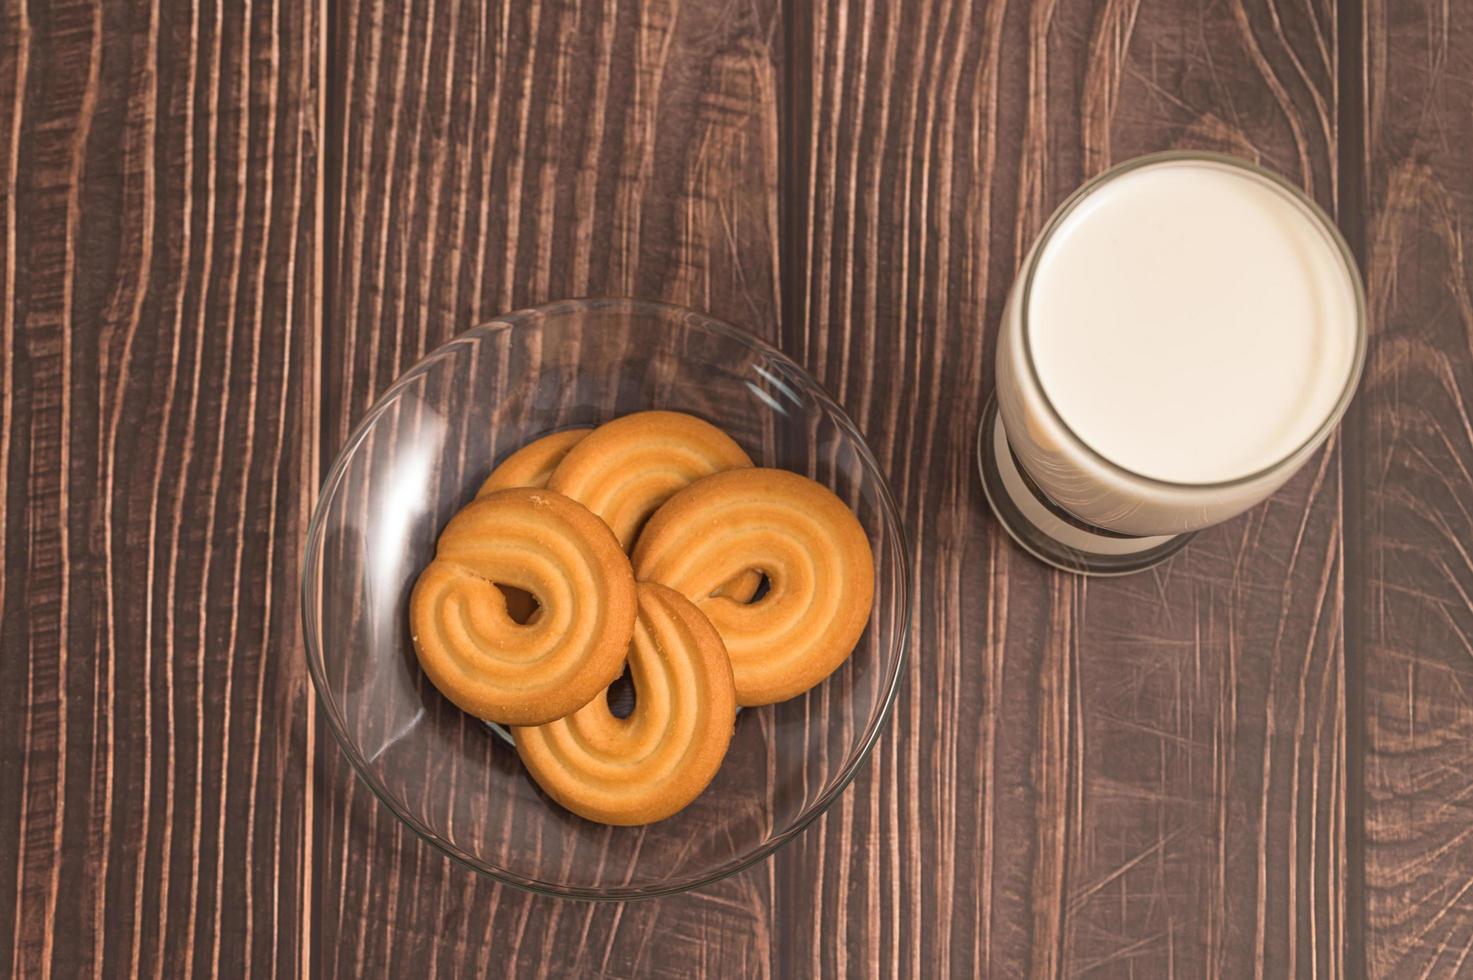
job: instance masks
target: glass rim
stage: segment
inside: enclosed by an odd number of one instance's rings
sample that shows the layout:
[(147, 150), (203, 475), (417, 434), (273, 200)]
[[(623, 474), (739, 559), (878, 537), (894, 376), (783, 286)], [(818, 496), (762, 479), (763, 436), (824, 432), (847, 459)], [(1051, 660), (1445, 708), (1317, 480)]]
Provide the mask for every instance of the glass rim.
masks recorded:
[[(839, 799), (868, 764), (876, 744), (890, 722), (910, 651), (911, 601), (914, 584), (909, 537), (887, 479), (865, 437), (833, 396), (794, 359), (757, 335), (703, 312), (671, 303), (624, 298), (583, 298), (555, 300), (540, 306), (519, 309), (475, 323), (425, 355), (395, 379), (363, 414), (343, 443), (317, 493), (308, 522), (299, 577), (298, 594), (309, 678), (331, 733), (355, 775), (388, 810), (423, 841), (465, 869), (529, 892), (555, 898), (589, 902), (646, 900), (682, 893), (722, 881), (763, 861), (804, 832)], [(833, 412), (836, 423), (850, 435), (862, 460), (876, 478), (876, 500), (896, 531), (889, 559), (899, 562), (901, 591), (893, 664), (879, 686), (879, 706), (857, 739), (853, 754), (828, 789), (800, 810), (793, 823), (750, 852), (706, 871), (647, 885), (594, 886), (546, 881), (496, 866), (441, 835), (416, 816), (384, 785), (358, 748), (332, 692), (317, 634), (320, 626), (313, 594), (322, 587), (321, 541), (327, 502), (346, 477), (350, 458), (397, 395), (455, 349), (479, 336), (505, 331), (541, 317), (584, 311), (695, 317), (704, 327), (777, 360), (806, 383), (808, 392)]]
[[(1246, 159), (1208, 150), (1164, 150), (1124, 160), (1091, 177), (1057, 206), (1035, 240), (1021, 274), (1020, 319), (1021, 346), (1028, 375), (1049, 417), (1090, 459), (1115, 475), (1152, 486), (1174, 489), (1211, 490), (1241, 487), (1267, 478), (1311, 448), (1322, 442), (1341, 420), (1358, 387), (1367, 355), (1368, 333), (1364, 284), (1355, 256), (1332, 218), (1304, 191), (1280, 175)], [(1269, 184), (1300, 207), (1331, 243), (1349, 280), (1355, 309), (1355, 345), (1351, 364), (1335, 404), (1308, 437), (1274, 461), (1244, 475), (1225, 480), (1205, 481), (1173, 481), (1140, 473), (1103, 455), (1070, 426), (1051, 400), (1038, 373), (1031, 346), (1029, 312), (1033, 282), (1041, 258), (1052, 237), (1080, 205), (1103, 186), (1131, 172), (1166, 163), (1193, 161), (1214, 164), (1235, 170)]]

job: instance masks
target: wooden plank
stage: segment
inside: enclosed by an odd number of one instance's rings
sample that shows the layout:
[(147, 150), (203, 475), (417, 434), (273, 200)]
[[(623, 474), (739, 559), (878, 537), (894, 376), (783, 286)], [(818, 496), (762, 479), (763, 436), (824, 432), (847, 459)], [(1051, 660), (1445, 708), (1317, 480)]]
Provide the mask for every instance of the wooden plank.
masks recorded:
[(992, 331), (1020, 257), (1053, 206), (1084, 179), (1121, 158), (1168, 147), (1205, 147), (1245, 155), (1291, 177), (1333, 210), (1337, 202), (1337, 34), (1331, 4), (1088, 2), (974, 3), (933, 0), (900, 6), (860, 1), (803, 7), (790, 40), (790, 105), (794, 183), (785, 182), (785, 213), (798, 224), (783, 266), (801, 276), (787, 294), (783, 339), (855, 415), (890, 474), (911, 533), (918, 579), (909, 677), (874, 764), (827, 818), (780, 859), (775, 901), (784, 957), (810, 975), (878, 966), (887, 974), (1265, 974), (1341, 972), (1345, 935), (1345, 740), (1339, 454), (1324, 453), (1268, 505), (1199, 537), (1171, 566), (1121, 581), (1090, 581), (1049, 573), (1009, 544), (989, 517), (974, 470), (975, 431), (990, 383)]
[[(509, 310), (568, 296), (631, 295), (701, 307), (774, 339), (777, 332), (777, 30), (776, 9), (770, 3), (367, 1), (340, 5), (332, 41), (333, 85), (329, 312), (324, 340), (324, 465), (372, 400), (418, 357), (478, 321)], [(688, 896), (626, 906), (584, 905), (535, 898), (457, 868), (410, 833), (358, 782), (324, 728), (318, 732), (314, 963), (323, 975), (540, 971), (543, 975), (749, 975), (771, 973), (770, 864)]]
[(0, 6), (0, 271), (0, 649), (0, 929), (0, 970), (23, 976), (293, 971), (303, 936), (305, 707), (309, 693), (298, 643), (296, 573), (315, 461), (316, 242), (318, 11), (316, 3), (122, 4), (59, 0)]
[(1349, 515), (1362, 530), (1347, 632), (1358, 648), (1364, 671), (1364, 879), (1367, 969), (1374, 976), (1452, 977), (1473, 971), (1473, 893), (1467, 872), (1473, 865), (1473, 515), (1473, 275), (1465, 241), (1473, 228), (1473, 167), (1466, 146), (1473, 91), (1473, 18), (1466, 6), (1372, 0), (1364, 5), (1368, 165), (1364, 192), (1371, 345), (1366, 379), (1353, 420), (1359, 435), (1351, 472), (1360, 489)]

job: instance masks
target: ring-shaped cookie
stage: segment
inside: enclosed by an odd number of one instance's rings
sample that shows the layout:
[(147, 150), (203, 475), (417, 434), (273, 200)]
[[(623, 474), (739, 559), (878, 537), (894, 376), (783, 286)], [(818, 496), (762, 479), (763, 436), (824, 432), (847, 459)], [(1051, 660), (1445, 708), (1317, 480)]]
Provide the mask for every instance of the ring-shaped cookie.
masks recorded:
[[(629, 561), (604, 523), (577, 503), (546, 489), (507, 489), (473, 501), (451, 519), (439, 538), (436, 557), (419, 576), (410, 599), (411, 636), (421, 665), (436, 687), (463, 710), (486, 720), (509, 724), (539, 724), (563, 717), (587, 703), (619, 676), (632, 632), (636, 605), (635, 588)], [(522, 626), (509, 617), (502, 592), (492, 583), (503, 583), (532, 593), (542, 610), (534, 622)]]
[(700, 478), (729, 469), (752, 467), (752, 461), (738, 444), (718, 428), (694, 416), (672, 411), (646, 411), (623, 416), (599, 426), (571, 448), (553, 472), (546, 486), (580, 502), (606, 521), (626, 550), (632, 547), (641, 528), (652, 513), (672, 495)]
[[(513, 452), (492, 470), (477, 492), (478, 499), (498, 490), (521, 487), (544, 488), (552, 472), (572, 447), (592, 431), (592, 427), (578, 427), (542, 436)], [(538, 613), (537, 601), (528, 593), (501, 583), (509, 615), (518, 623), (529, 623)]]
[[(865, 629), (873, 602), (874, 580), (873, 557), (868, 537), (854, 514), (829, 489), (800, 475), (777, 469), (749, 468), (714, 474), (677, 493), (653, 515), (641, 533), (633, 558), (637, 579), (667, 585), (694, 601), (720, 632), (733, 666), (738, 705), (751, 706), (773, 703), (801, 694), (830, 675), (850, 655)], [(770, 590), (757, 602), (741, 603), (713, 592), (740, 571), (757, 568), (768, 576)]]
[(589, 820), (616, 825), (641, 825), (664, 819), (685, 807), (707, 787), (722, 762), (732, 736), (736, 708), (731, 667), (718, 633), (694, 605), (673, 590), (649, 583), (638, 583), (638, 613), (628, 659), (637, 699), (628, 718), (617, 718), (609, 709), (606, 692), (567, 717), (544, 725), (512, 729), (517, 750), (537, 784), (565, 808)]

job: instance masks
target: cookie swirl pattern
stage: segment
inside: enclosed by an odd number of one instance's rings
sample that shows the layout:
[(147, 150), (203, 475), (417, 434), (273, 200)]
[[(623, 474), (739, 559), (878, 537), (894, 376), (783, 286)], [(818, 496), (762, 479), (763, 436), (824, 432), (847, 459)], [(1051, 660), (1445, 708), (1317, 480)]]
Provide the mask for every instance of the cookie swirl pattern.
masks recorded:
[[(478, 499), (498, 490), (521, 487), (544, 488), (553, 471), (570, 449), (591, 432), (591, 427), (578, 427), (543, 436), (513, 452), (492, 470), (477, 492)], [(529, 623), (538, 613), (537, 601), (526, 591), (506, 586), (502, 583), (509, 615), (518, 623)]]
[[(541, 724), (564, 716), (585, 705), (619, 676), (633, 628), (636, 604), (635, 587), (629, 561), (604, 523), (573, 500), (543, 489), (500, 490), (472, 502), (449, 521), (438, 542), (436, 557), (419, 576), (410, 600), (411, 635), (420, 664), (436, 687), (463, 710), (487, 720), (510, 724)], [(524, 626), (510, 617), (502, 592), (494, 583), (503, 583), (534, 595), (541, 608), (538, 617)]]
[(736, 705), (731, 666), (718, 633), (694, 605), (672, 590), (653, 584), (638, 584), (638, 614), (628, 658), (637, 700), (630, 717), (621, 719), (610, 713), (606, 692), (570, 716), (548, 724), (512, 729), (517, 751), (537, 783), (565, 808), (590, 820), (617, 825), (640, 825), (663, 819), (685, 807), (703, 791), (718, 770), (731, 739)]
[(632, 547), (644, 522), (667, 498), (696, 480), (720, 471), (753, 466), (750, 458), (733, 439), (711, 424), (688, 414), (666, 411), (646, 411), (623, 416), (600, 426), (571, 448), (553, 472), (546, 486), (580, 502), (606, 521), (626, 550)]
[[(854, 514), (827, 488), (802, 476), (782, 470), (753, 468), (722, 472), (698, 481), (671, 497), (644, 526), (633, 556), (637, 579), (665, 584), (694, 601), (721, 634), (732, 664), (738, 703), (746, 707), (773, 703), (801, 694), (830, 675), (850, 655), (865, 629), (873, 602), (874, 580), (873, 557), (868, 538)], [(759, 601), (745, 604), (715, 593), (737, 573), (754, 568), (766, 573), (771, 588)]]

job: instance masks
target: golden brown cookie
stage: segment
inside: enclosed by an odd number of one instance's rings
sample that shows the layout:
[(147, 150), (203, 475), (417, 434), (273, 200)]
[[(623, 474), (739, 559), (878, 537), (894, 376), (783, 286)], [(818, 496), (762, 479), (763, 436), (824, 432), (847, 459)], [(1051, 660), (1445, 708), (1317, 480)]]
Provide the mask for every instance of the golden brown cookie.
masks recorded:
[(698, 609), (678, 593), (657, 584), (638, 584), (638, 616), (628, 657), (637, 699), (632, 714), (621, 720), (609, 711), (606, 692), (568, 717), (541, 726), (513, 728), (516, 749), (533, 777), (554, 800), (583, 818), (607, 824), (640, 825), (663, 819), (684, 808), (704, 790), (718, 770), (731, 740), (736, 707), (731, 668), (720, 636)]
[[(477, 499), (497, 490), (519, 487), (541, 488), (546, 486), (552, 471), (574, 445), (592, 431), (592, 427), (578, 427), (543, 436), (523, 446), (511, 454), (493, 469), (478, 491)], [(517, 623), (529, 623), (537, 614), (537, 602), (528, 592), (503, 585), (508, 613)]]
[(549, 477), (571, 448), (593, 431), (590, 427), (579, 427), (552, 433), (534, 440), (512, 453), (494, 468), (477, 492), (478, 498), (498, 490), (519, 487), (546, 488)]
[(694, 416), (670, 411), (648, 411), (623, 416), (600, 426), (571, 448), (554, 470), (547, 486), (580, 502), (606, 521), (626, 550), (632, 547), (640, 528), (660, 504), (695, 480), (721, 471), (752, 466), (752, 461), (738, 444), (718, 428)]
[[(867, 625), (874, 592), (873, 558), (868, 537), (854, 514), (829, 489), (800, 475), (777, 469), (751, 468), (720, 473), (695, 482), (659, 508), (642, 531), (633, 556), (637, 579), (668, 585), (694, 601), (720, 632), (733, 665), (738, 705), (753, 706), (777, 702), (798, 695), (829, 676), (851, 653)], [(711, 593), (742, 570), (756, 568), (767, 574), (770, 589), (760, 600), (747, 604)]]
[[(523, 488), (497, 491), (471, 503), (451, 519), (439, 538), (436, 556), (417, 580), (410, 602), (411, 634), (421, 665), (435, 686), (459, 707), (483, 719), (509, 724), (540, 724), (562, 717), (587, 703), (619, 676), (633, 628), (636, 600), (630, 563), (607, 526), (587, 509), (553, 491)], [(503, 593), (492, 583), (504, 583), (535, 595), (541, 610), (534, 623), (519, 625), (508, 614)]]

